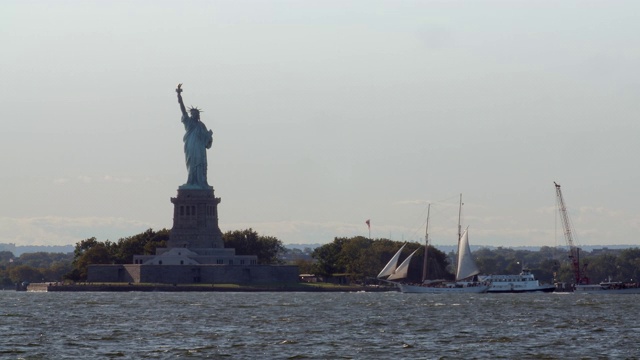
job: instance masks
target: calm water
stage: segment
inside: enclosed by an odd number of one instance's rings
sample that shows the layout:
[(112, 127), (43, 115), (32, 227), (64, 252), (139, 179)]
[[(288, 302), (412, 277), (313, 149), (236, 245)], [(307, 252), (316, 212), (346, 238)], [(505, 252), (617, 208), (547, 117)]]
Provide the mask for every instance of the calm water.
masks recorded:
[(640, 308), (640, 295), (510, 294), (456, 295), (382, 293), (35, 293), (0, 291), (0, 357), (9, 359), (92, 358), (190, 358), (337, 359), (439, 359), (503, 358), (508, 359), (539, 358), (544, 359), (609, 358), (640, 358), (640, 323), (637, 315)]

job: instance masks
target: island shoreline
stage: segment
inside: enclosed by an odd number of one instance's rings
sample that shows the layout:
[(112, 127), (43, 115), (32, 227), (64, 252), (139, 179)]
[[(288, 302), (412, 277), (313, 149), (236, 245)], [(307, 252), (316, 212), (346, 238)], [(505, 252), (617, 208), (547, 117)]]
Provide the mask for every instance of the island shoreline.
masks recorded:
[(287, 284), (256, 286), (246, 285), (229, 285), (223, 284), (199, 285), (177, 284), (175, 285), (167, 284), (76, 284), (70, 285), (66, 284), (44, 283), (33, 283), (26, 286), (26, 291), (33, 292), (380, 292), (399, 291), (395, 288), (391, 287), (359, 286), (335, 286), (331, 287), (323, 286), (317, 286), (302, 284)]

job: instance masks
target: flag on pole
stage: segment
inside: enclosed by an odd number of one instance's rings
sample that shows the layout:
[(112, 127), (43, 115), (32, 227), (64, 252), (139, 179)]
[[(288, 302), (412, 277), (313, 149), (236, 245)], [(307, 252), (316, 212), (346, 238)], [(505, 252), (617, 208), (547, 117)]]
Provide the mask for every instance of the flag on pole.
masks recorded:
[(367, 224), (368, 228), (369, 235), (369, 239), (371, 239), (371, 234), (370, 219), (368, 219), (364, 222)]

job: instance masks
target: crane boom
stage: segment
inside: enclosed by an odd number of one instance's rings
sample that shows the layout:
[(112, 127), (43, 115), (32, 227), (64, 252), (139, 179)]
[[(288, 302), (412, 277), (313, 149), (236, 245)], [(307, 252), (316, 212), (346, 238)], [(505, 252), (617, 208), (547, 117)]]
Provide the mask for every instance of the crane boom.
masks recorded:
[(569, 258), (571, 259), (575, 282), (577, 284), (589, 284), (589, 280), (586, 274), (587, 263), (585, 263), (582, 272), (580, 267), (579, 250), (575, 245), (573, 241), (572, 228), (563, 198), (560, 185), (554, 182), (556, 190), (556, 194), (559, 212), (561, 217), (564, 229), (564, 234), (569, 250)]

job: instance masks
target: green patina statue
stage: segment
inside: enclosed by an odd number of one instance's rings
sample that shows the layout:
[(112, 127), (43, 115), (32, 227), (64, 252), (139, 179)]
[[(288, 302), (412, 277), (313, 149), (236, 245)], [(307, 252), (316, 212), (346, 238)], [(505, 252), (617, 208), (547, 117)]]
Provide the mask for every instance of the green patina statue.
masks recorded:
[(200, 116), (201, 110), (191, 106), (188, 113), (182, 98), (182, 84), (178, 84), (176, 91), (182, 115), (182, 121), (186, 132), (183, 138), (184, 144), (185, 160), (188, 173), (187, 182), (179, 188), (183, 189), (210, 189), (207, 180), (207, 163), (206, 150), (212, 146), (212, 131), (207, 129), (205, 125), (200, 120)]

